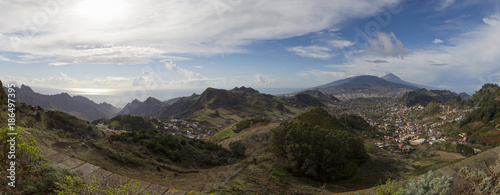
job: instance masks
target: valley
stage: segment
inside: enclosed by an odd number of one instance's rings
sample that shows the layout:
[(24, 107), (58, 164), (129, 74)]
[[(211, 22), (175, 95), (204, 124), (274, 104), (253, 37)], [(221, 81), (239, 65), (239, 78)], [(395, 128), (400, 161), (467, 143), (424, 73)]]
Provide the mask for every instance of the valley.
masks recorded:
[[(311, 90), (279, 97), (260, 93), (250, 88), (238, 88), (227, 90), (209, 88), (201, 94), (179, 99), (169, 103), (161, 103), (150, 98), (146, 101), (127, 105), (127, 113), (134, 110), (151, 111), (144, 103), (150, 102), (167, 107), (153, 111), (159, 113), (167, 108), (184, 108), (172, 113), (167, 117), (156, 117), (127, 114), (88, 122), (60, 111), (43, 109), (19, 103), (17, 112), (19, 129), (40, 148), (49, 148), (68, 156), (99, 167), (103, 170), (140, 181), (166, 186), (170, 189), (217, 194), (259, 194), (290, 193), (321, 194), (338, 193), (367, 189), (384, 184), (388, 181), (407, 181), (433, 170), (441, 169), (497, 146), (499, 115), (497, 109), (500, 88), (496, 85), (486, 85), (469, 99), (463, 99), (457, 94), (444, 91), (413, 91), (394, 97), (374, 97), (339, 100), (333, 95), (317, 90)], [(53, 185), (52, 189), (72, 191), (83, 187), (63, 188), (59, 185)], [(31, 159), (32, 163), (42, 166), (50, 161)], [(37, 178), (27, 178), (27, 182), (40, 182)], [(55, 181), (64, 182), (64, 176), (59, 176)], [(68, 176), (78, 178), (77, 174), (63, 173)], [(100, 189), (102, 193), (108, 189)]]

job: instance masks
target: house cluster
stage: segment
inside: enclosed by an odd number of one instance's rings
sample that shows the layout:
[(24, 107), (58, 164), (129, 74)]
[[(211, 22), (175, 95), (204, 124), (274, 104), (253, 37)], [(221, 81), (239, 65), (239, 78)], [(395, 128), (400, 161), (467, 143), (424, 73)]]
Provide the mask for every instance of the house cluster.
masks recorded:
[(403, 143), (394, 144), (390, 144), (385, 142), (376, 142), (375, 145), (390, 152), (391, 153), (401, 154), (402, 153), (408, 153), (414, 150), (414, 149), (412, 146), (403, 144)]
[[(441, 106), (442, 112), (437, 115), (442, 120), (438, 121), (428, 120), (434, 122), (423, 122), (417, 118), (423, 111), (425, 107), (419, 106), (408, 107), (403, 105), (390, 105), (386, 107), (378, 105), (372, 105), (371, 109), (362, 111), (358, 109), (354, 110), (358, 113), (372, 113), (372, 116), (361, 115), (372, 125), (376, 127), (379, 132), (384, 134), (384, 138), (387, 143), (379, 142), (374, 144), (387, 150), (395, 153), (399, 153), (407, 151), (411, 151), (411, 146), (415, 146), (427, 143), (432, 145), (449, 141), (454, 145), (459, 144), (463, 144), (467, 139), (466, 134), (460, 134), (460, 138), (451, 139), (443, 135), (443, 127), (448, 124), (462, 119), (466, 112), (471, 112), (471, 110), (462, 110), (455, 108), (451, 108), (448, 106)], [(379, 116), (379, 123), (375, 120), (371, 120), (370, 118), (377, 115)], [(379, 111), (374, 111), (372, 107), (378, 107), (382, 109)], [(390, 144), (388, 143), (398, 143), (396, 144)]]
[(164, 123), (164, 129), (168, 131), (173, 135), (183, 135), (190, 138), (197, 139), (208, 139), (214, 132), (215, 134), (214, 130), (210, 130), (206, 128), (207, 127), (199, 124), (201, 123), (197, 122), (191, 122), (191, 123), (182, 119), (170, 119), (170, 121)]

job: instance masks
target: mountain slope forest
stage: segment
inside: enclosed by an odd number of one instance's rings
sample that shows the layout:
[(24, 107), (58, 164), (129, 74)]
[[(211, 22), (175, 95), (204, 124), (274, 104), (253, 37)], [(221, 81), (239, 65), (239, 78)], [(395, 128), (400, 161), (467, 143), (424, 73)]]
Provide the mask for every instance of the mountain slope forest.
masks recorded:
[[(359, 164), (365, 162), (369, 156), (365, 152), (363, 140), (337, 118), (328, 114), (326, 110), (322, 108), (315, 108), (302, 114), (288, 122), (285, 122), (273, 130), (272, 143), (278, 154), (284, 158), (285, 166), (292, 174), (299, 176), (304, 176), (321, 181), (328, 181), (348, 178), (356, 172)], [(349, 124), (350, 118), (344, 118)]]

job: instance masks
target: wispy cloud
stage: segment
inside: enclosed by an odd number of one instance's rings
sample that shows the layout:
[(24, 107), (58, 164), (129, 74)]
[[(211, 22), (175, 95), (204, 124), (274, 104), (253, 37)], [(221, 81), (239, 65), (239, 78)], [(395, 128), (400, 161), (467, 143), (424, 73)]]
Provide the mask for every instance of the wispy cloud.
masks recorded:
[(390, 63), (388, 61), (384, 60), (367, 60), (367, 62), (378, 63), (376, 64), (381, 63)]
[(445, 9), (455, 2), (455, 0), (441, 0), (440, 5), (435, 9), (438, 11), (444, 10)]
[(200, 74), (195, 72), (189, 71), (185, 69), (178, 67), (177, 65), (173, 63), (171, 59), (167, 59), (169, 60), (161, 60), (161, 62), (165, 64), (165, 66), (168, 70), (176, 72), (182, 75), (188, 79), (188, 80), (201, 79), (201, 78)]
[(334, 47), (337, 48), (341, 48), (353, 46), (354, 44), (353, 42), (346, 40), (333, 40), (329, 41), (329, 44)]
[(292, 52), (300, 56), (314, 58), (322, 59), (326, 59), (336, 56), (330, 53), (331, 50), (327, 47), (317, 46), (314, 45), (312, 46), (303, 47), (305, 46), (299, 46), (295, 47), (287, 48), (287, 51)]

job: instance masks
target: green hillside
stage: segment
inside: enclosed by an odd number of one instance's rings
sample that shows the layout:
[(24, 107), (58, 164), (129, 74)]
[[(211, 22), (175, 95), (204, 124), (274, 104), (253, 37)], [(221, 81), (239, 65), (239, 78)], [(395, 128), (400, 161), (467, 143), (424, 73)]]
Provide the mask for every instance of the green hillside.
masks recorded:
[(136, 115), (119, 115), (109, 119), (101, 119), (91, 122), (96, 125), (100, 123), (104, 124), (106, 126), (110, 129), (115, 130), (136, 131), (142, 130), (155, 129), (156, 127), (155, 120), (151, 119), (153, 118), (144, 117)]
[[(273, 145), (276, 149), (278, 154), (284, 158), (286, 168), (293, 174), (299, 176), (305, 176), (316, 180), (325, 181), (330, 181), (336, 179), (343, 179), (348, 178), (355, 174), (359, 164), (367, 160), (368, 156), (365, 151), (363, 141), (334, 116), (329, 115), (327, 111), (322, 108), (315, 108), (300, 115), (289, 122), (282, 123), (280, 126), (273, 130), (272, 141)], [(350, 118), (343, 118), (348, 120)]]
[(419, 90), (410, 91), (405, 93), (400, 99), (400, 101), (404, 104), (408, 106), (420, 105), (425, 107), (428, 104), (433, 101), (435, 101), (439, 103), (444, 103), (455, 100), (456, 99), (458, 95), (448, 90), (435, 90), (417, 89)]
[(459, 131), (467, 134), (471, 142), (491, 145), (498, 145), (500, 142), (500, 132), (499, 128), (500, 120), (500, 87), (495, 84), (485, 84), (482, 88), (473, 95), (467, 102), (467, 104), (475, 108), (470, 114), (460, 121), (459, 127), (460, 127)]

